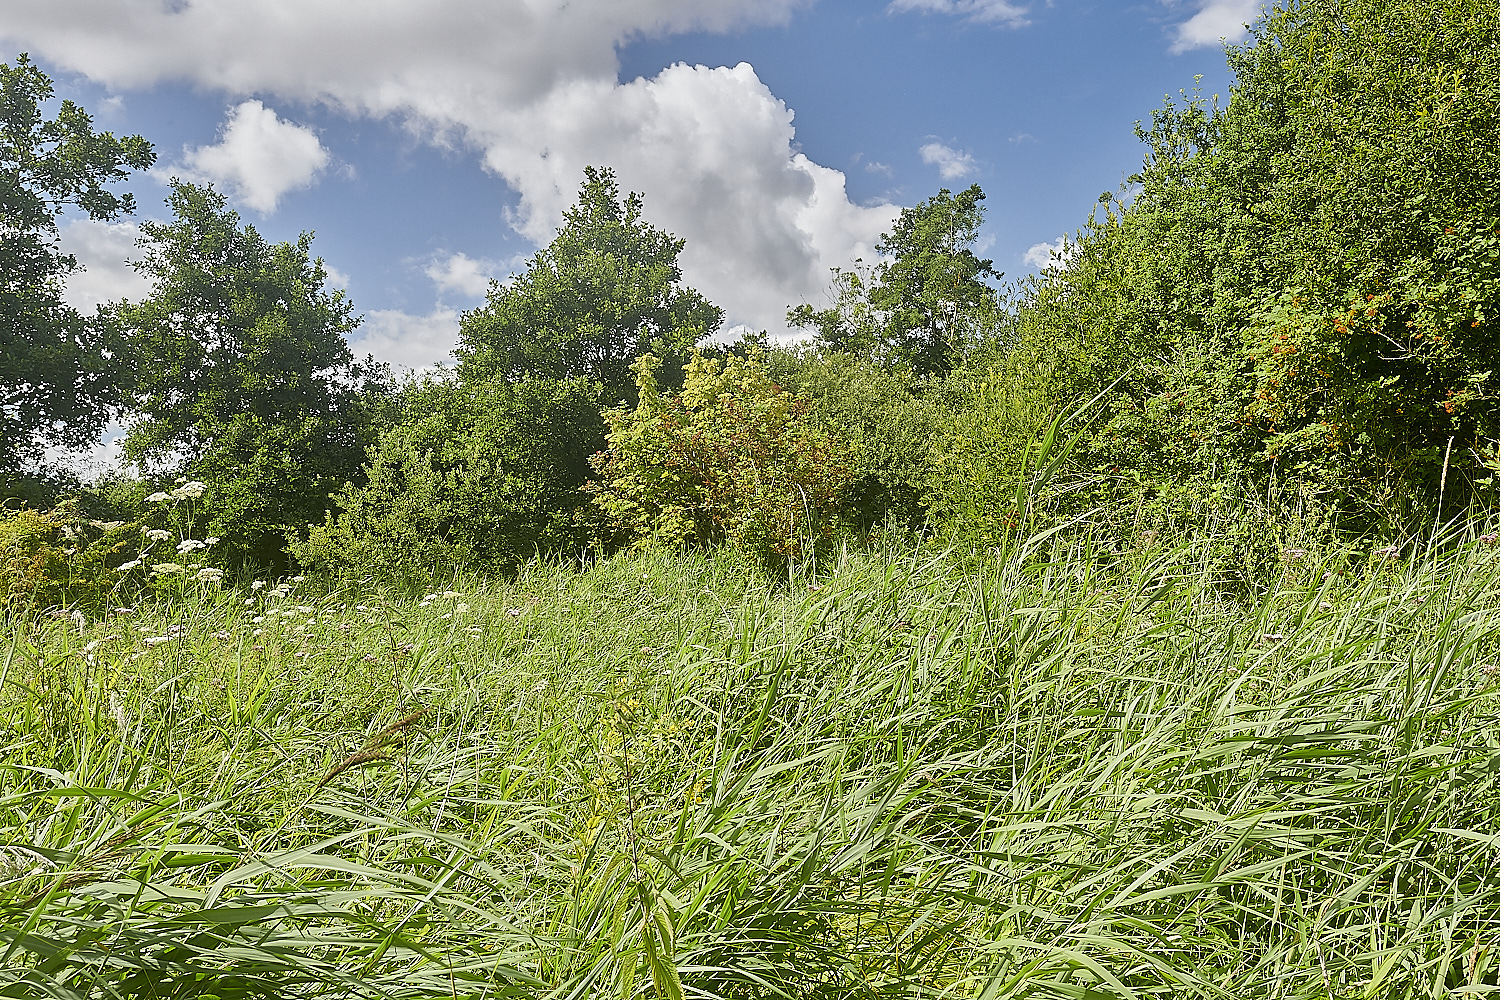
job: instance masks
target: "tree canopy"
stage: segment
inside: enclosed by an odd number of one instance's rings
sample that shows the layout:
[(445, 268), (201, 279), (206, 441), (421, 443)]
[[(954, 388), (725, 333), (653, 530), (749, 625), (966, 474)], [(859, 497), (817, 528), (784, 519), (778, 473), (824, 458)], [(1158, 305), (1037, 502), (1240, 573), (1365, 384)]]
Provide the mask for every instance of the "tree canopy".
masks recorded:
[(1175, 486), (1189, 480), (1297, 483), (1304, 499), (1334, 511), (1348, 526), (1393, 525), (1429, 510), (1439, 494), (1459, 502), (1493, 475), (1500, 395), (1500, 142), (1500, 23), (1494, 0), (1344, 0), (1338, 4), (1292, 3), (1267, 13), (1247, 45), (1228, 50), (1236, 82), (1227, 104), (1170, 101), (1137, 131), (1150, 149), (1143, 169), (1120, 198), (1107, 201), (1082, 233), (1072, 262), (1040, 284), (1017, 320), (1040, 396), (1059, 408), (1123, 378), (1111, 404), (1114, 417), (1096, 440), (1101, 469), (1130, 469), (1135, 480)]
[(63, 280), (81, 265), (58, 247), (57, 218), (70, 207), (97, 221), (110, 220), (135, 210), (132, 195), (112, 192), (110, 185), (154, 163), (153, 147), (141, 136), (116, 137), (109, 132), (95, 132), (89, 115), (73, 101), (62, 101), (55, 117), (46, 118), (43, 106), (54, 96), (51, 80), (23, 54), (12, 65), (0, 63), (0, 472), (12, 473), (39, 455), (46, 444), (79, 447), (92, 443), (121, 396), (124, 377), (109, 326), (82, 314), (63, 300)]
[(794, 327), (815, 330), (820, 341), (833, 350), (907, 363), (920, 373), (944, 373), (997, 320), (998, 294), (985, 278), (1000, 279), (991, 260), (980, 259), (974, 250), (983, 220), (983, 190), (976, 184), (955, 195), (947, 189), (901, 212), (891, 232), (883, 235), (876, 248), (885, 258), (871, 272), (835, 271), (836, 305), (819, 311), (806, 304), (790, 310), (787, 321)]
[(177, 182), (168, 200), (173, 221), (143, 224), (142, 258), (135, 266), (152, 281), (152, 293), (140, 302), (118, 304), (111, 312), (126, 333), (133, 368), (134, 410), (138, 415), (124, 442), (125, 455), (133, 462), (220, 484), (215, 531), (243, 543), (245, 554), (264, 558), (281, 547), (283, 533), (320, 517), (330, 493), (356, 474), (367, 442), (362, 397), (388, 380), (374, 363), (356, 363), (346, 338), (359, 324), (343, 291), (326, 289), (327, 274), (321, 259), (311, 257), (311, 234), (305, 233), (294, 243), (271, 244), (227, 207), (224, 196), (211, 188)]
[(493, 283), (485, 305), (462, 316), (457, 354), (460, 373), (465, 379), (542, 377), (592, 379), (604, 386), (608, 396), (618, 396), (634, 386), (629, 367), (637, 356), (650, 352), (681, 361), (697, 342), (717, 331), (722, 321), (722, 311), (683, 283), (678, 258), (685, 243), (645, 221), (640, 194), (621, 196), (612, 170), (588, 167), (577, 200), (551, 244), (533, 256), (524, 272), (506, 283)]

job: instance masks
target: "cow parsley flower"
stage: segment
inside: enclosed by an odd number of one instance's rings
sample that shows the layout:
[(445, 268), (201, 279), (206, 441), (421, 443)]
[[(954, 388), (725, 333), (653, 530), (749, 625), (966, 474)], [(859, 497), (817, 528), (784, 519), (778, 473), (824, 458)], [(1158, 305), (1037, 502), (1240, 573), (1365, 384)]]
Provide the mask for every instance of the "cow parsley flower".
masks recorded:
[(165, 492), (157, 492), (149, 495), (145, 498), (146, 502), (151, 503), (159, 503), (166, 502), (172, 499), (171, 495)]
[(161, 542), (169, 540), (172, 536), (171, 532), (163, 529), (148, 529), (145, 533), (148, 540), (152, 542)]
[(176, 549), (178, 553), (187, 553), (201, 550), (209, 547), (205, 542), (192, 539), (186, 539), (178, 543)]
[(167, 575), (180, 574), (184, 572), (184, 567), (176, 563), (163, 562), (154, 565), (151, 569), (153, 574), (162, 575)]
[(197, 571), (194, 577), (196, 581), (214, 584), (219, 584), (222, 580), (224, 574), (224, 570), (211, 567), (206, 567)]
[(184, 484), (171, 491), (171, 496), (176, 499), (192, 499), (201, 498), (206, 492), (206, 484), (200, 481), (191, 481)]

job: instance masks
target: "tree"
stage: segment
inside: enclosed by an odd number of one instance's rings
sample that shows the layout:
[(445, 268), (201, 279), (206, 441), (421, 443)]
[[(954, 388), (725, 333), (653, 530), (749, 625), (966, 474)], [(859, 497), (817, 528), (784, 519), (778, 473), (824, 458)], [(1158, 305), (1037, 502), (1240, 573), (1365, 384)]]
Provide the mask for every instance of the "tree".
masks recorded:
[(1431, 518), (1439, 501), (1467, 503), (1500, 468), (1493, 445), (1500, 431), (1500, 155), (1500, 4), (1493, 0), (1344, 0), (1278, 5), (1253, 28), (1251, 44), (1228, 50), (1236, 80), (1229, 102), (1169, 102), (1137, 131), (1149, 150), (1125, 204), (1111, 197), (1085, 227), (1069, 265), (1044, 279), (1016, 318), (1024, 363), (1045, 409), (1061, 410), (1114, 384), (1091, 450), (1098, 471), (1152, 499), (1176, 493), (1195, 509), (1231, 487), (1245, 497), (1280, 496), (1349, 530), (1406, 530)]
[(91, 117), (72, 101), (63, 101), (55, 118), (45, 119), (42, 106), (54, 95), (51, 80), (22, 54), (14, 66), (0, 63), (0, 474), (12, 474), (38, 457), (46, 444), (80, 447), (92, 442), (120, 399), (119, 355), (109, 327), (94, 317), (85, 317), (62, 300), (63, 280), (81, 266), (58, 248), (57, 218), (70, 207), (99, 222), (134, 211), (132, 195), (112, 193), (108, 186), (154, 163), (153, 147), (139, 135), (120, 138), (93, 130)]
[(985, 278), (1000, 279), (991, 260), (980, 259), (973, 251), (983, 219), (983, 190), (976, 184), (956, 195), (943, 188), (936, 196), (902, 210), (891, 232), (884, 234), (876, 249), (886, 257), (872, 272), (835, 271), (838, 304), (820, 312), (805, 304), (790, 311), (787, 322), (795, 327), (816, 330), (822, 343), (835, 350), (905, 362), (922, 374), (945, 373), (973, 342), (994, 326), (998, 316), (998, 294)]
[(356, 363), (345, 338), (359, 325), (342, 290), (327, 290), (323, 261), (311, 257), (312, 234), (303, 233), (296, 243), (270, 244), (226, 206), (225, 197), (211, 188), (175, 182), (167, 202), (175, 216), (172, 222), (143, 224), (143, 257), (135, 266), (152, 280), (152, 293), (139, 303), (122, 302), (111, 309), (127, 336), (134, 372), (134, 407), (139, 416), (123, 442), (126, 457), (140, 467), (187, 475), (214, 487), (212, 531), (235, 546), (238, 557), (263, 564), (280, 561), (286, 534), (322, 518), (329, 495), (357, 473), (373, 431), (370, 415), (389, 385), (389, 376), (371, 360)]
[(650, 351), (680, 364), (698, 341), (714, 333), (722, 321), (722, 311), (682, 283), (678, 259), (684, 243), (644, 221), (642, 197), (633, 193), (622, 199), (612, 171), (588, 166), (578, 199), (552, 243), (532, 257), (525, 272), (504, 284), (491, 284), (487, 304), (462, 316), (457, 354), (463, 379), (586, 378), (602, 384), (607, 401), (617, 399), (634, 388), (629, 368), (635, 358)]

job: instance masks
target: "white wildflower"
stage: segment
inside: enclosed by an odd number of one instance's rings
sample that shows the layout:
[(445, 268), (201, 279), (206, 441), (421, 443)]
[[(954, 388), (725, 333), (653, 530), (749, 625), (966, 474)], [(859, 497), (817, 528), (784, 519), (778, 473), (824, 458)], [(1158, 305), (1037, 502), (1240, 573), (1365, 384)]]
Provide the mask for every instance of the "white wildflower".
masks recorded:
[(163, 562), (152, 566), (151, 570), (153, 574), (162, 575), (167, 575), (180, 574), (184, 572), (184, 567), (178, 563)]
[(205, 545), (210, 546), (218, 544), (222, 539), (217, 536), (210, 536), (204, 540)]
[(293, 583), (299, 583), (305, 581), (305, 576), (301, 575), (298, 575), (291, 578)]
[(454, 609), (454, 614), (458, 616), (466, 615), (470, 610), (469, 604), (465, 603), (458, 603)]
[(206, 491), (206, 484), (200, 481), (192, 481), (185, 483), (171, 491), (171, 496), (176, 499), (194, 499), (202, 497)]
[(186, 539), (178, 543), (176, 547), (177, 552), (183, 554), (201, 550), (208, 547), (206, 543), (200, 540)]
[(194, 577), (196, 581), (214, 584), (218, 584), (223, 580), (224, 570), (210, 567), (206, 567), (199, 570)]
[(153, 647), (172, 640), (172, 636), (152, 636), (144, 639), (145, 644), (149, 647)]
[(121, 572), (126, 572), (140, 567), (143, 563), (143, 561), (139, 559), (135, 559), (122, 564), (117, 568)]
[(159, 529), (148, 529), (145, 533), (149, 541), (154, 542), (161, 542), (169, 540), (172, 536), (170, 531)]
[(262, 580), (257, 580), (251, 583), (251, 590), (257, 592), (265, 588), (266, 582)]
[(147, 503), (159, 503), (166, 502), (172, 499), (167, 492), (157, 492), (149, 495), (145, 499)]

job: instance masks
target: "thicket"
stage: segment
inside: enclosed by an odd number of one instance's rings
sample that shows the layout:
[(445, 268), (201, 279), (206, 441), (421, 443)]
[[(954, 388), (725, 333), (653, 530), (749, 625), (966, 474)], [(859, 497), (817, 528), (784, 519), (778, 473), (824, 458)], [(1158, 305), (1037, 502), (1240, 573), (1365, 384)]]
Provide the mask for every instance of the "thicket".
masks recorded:
[[(1212, 536), (1222, 569), (1241, 581), (1272, 570), (1286, 548), (1413, 538), (1446, 521), (1487, 514), (1500, 462), (1496, 375), (1500, 368), (1500, 23), (1493, 0), (1355, 0), (1274, 8), (1228, 56), (1236, 81), (1227, 101), (1169, 100), (1137, 129), (1148, 151), (1140, 173), (1101, 201), (1054, 268), (1009, 286), (974, 250), (983, 216), (983, 191), (941, 192), (904, 211), (880, 244), (881, 260), (837, 270), (830, 301), (793, 308), (788, 320), (814, 335), (805, 346), (706, 345), (722, 313), (680, 279), (681, 241), (649, 224), (641, 196), (621, 193), (610, 171), (590, 168), (555, 240), (462, 320), (455, 366), (397, 387), (379, 368), (353, 361), (342, 341), (357, 320), (302, 241), (269, 247), (210, 190), (178, 186), (172, 224), (148, 227), (141, 265), (155, 282), (149, 299), (105, 310), (133, 360), (130, 455), (153, 473), (152, 489), (182, 477), (212, 482), (221, 499), (212, 529), (242, 566), (294, 561), (325, 574), (424, 583), (462, 566), (508, 571), (535, 555), (605, 550), (632, 541), (736, 545), (776, 571), (827, 546), (794, 542), (798, 522), (821, 539), (897, 533), (982, 552), (1039, 512), (1127, 548), (1158, 536)], [(1028, 463), (1051, 429), (1047, 490), (1032, 491)], [(682, 382), (690, 365), (725, 381), (702, 401)], [(647, 398), (632, 373), (648, 355), (660, 361)], [(765, 455), (775, 454), (775, 487), (750, 488)]]

